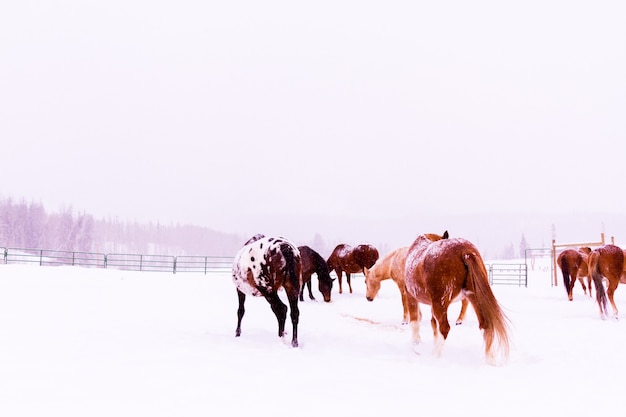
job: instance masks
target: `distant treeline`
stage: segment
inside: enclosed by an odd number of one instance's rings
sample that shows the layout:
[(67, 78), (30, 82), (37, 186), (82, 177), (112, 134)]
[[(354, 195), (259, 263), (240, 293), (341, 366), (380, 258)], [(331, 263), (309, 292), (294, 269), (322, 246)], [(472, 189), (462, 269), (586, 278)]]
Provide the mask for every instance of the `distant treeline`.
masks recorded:
[(129, 253), (146, 254), (232, 256), (241, 246), (244, 238), (237, 235), (220, 232), (204, 227), (189, 225), (166, 225), (158, 223), (144, 223), (121, 221), (116, 218), (98, 219), (87, 213), (77, 213), (70, 207), (66, 207), (55, 213), (47, 213), (42, 203), (21, 201), (16, 202), (9, 198), (0, 200), (0, 246), (5, 247), (108, 253)]

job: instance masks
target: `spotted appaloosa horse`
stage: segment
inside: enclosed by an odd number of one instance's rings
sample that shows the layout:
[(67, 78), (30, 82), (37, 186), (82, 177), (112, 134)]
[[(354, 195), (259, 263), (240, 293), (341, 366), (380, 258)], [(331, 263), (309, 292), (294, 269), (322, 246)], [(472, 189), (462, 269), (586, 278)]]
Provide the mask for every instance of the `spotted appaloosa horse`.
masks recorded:
[(378, 259), (379, 255), (378, 251), (374, 246), (367, 244), (362, 244), (355, 247), (345, 244), (338, 244), (335, 248), (327, 260), (329, 271), (335, 271), (337, 275), (339, 283), (339, 293), (342, 294), (342, 273), (346, 272), (346, 280), (348, 284), (350, 293), (352, 293), (351, 280), (350, 273), (364, 273), (364, 268), (371, 268)]
[(300, 293), (299, 300), (304, 302), (304, 290), (307, 286), (310, 299), (315, 300), (312, 291), (312, 286), (311, 282), (313, 273), (317, 274), (318, 282), (318, 288), (325, 302), (331, 302), (331, 293), (333, 284), (333, 280), (330, 275), (326, 262), (320, 254), (308, 246), (299, 246), (298, 248), (301, 256), (302, 272), (302, 280), (303, 284)]
[[(381, 258), (370, 268), (365, 268), (364, 270), (366, 285), (366, 300), (373, 301), (380, 289), (382, 280), (391, 279), (396, 283), (400, 292), (404, 312), (402, 324), (409, 324), (409, 310), (407, 300), (404, 274), (405, 272), (405, 262), (409, 247), (407, 246), (393, 250)], [(466, 313), (469, 302), (465, 299), (463, 299), (460, 313), (456, 321), (457, 325), (462, 324)]]
[(405, 281), (412, 333), (412, 339), (415, 345), (420, 343), (419, 324), (419, 303), (431, 305), (432, 313), (431, 324), (434, 334), (434, 355), (440, 356), (450, 329), (446, 310), (452, 302), (467, 298), (474, 308), (485, 343), (485, 355), (488, 363), (494, 365), (508, 358), (509, 351), (508, 320), (492, 292), (484, 262), (476, 247), (467, 240), (459, 238), (449, 239), (447, 230), (443, 235), (427, 234), (418, 236), (409, 249), (405, 265)]
[[(596, 290), (596, 298), (600, 311), (601, 318), (605, 320), (608, 314), (607, 301), (607, 296), (612, 307), (615, 319), (618, 319), (618, 310), (614, 300), (614, 294), (620, 282), (626, 283), (626, 279), (621, 281), (624, 268), (624, 263), (625, 255), (622, 249), (612, 244), (607, 244), (594, 249), (589, 255), (588, 260), (588, 265), (589, 273), (592, 277)], [(609, 282), (605, 291), (603, 282), (605, 278)]]
[(246, 295), (263, 296), (269, 303), (278, 321), (278, 336), (282, 338), (285, 333), (285, 325), (287, 313), (287, 307), (280, 299), (278, 293), (279, 288), (284, 289), (288, 299), (293, 332), (291, 344), (294, 348), (298, 346), (297, 331), (299, 316), (298, 299), (302, 285), (301, 268), (301, 260), (298, 248), (284, 238), (276, 237), (266, 237), (261, 234), (257, 234), (247, 241), (235, 256), (232, 272), (233, 281), (237, 289), (239, 304), (237, 312), (238, 321), (235, 336), (239, 337), (241, 333), (241, 322), (245, 312), (244, 306)]
[(578, 249), (567, 249), (560, 253), (557, 259), (557, 264), (562, 272), (565, 289), (569, 300), (573, 301), (573, 289), (577, 279), (579, 280), (582, 286), (584, 293), (587, 294), (587, 287), (584, 282), (583, 278), (587, 277), (589, 288), (589, 296), (592, 297), (592, 285), (591, 287), (592, 280), (591, 276), (588, 272), (588, 268), (587, 261), (588, 255), (592, 250), (588, 247), (582, 247)]

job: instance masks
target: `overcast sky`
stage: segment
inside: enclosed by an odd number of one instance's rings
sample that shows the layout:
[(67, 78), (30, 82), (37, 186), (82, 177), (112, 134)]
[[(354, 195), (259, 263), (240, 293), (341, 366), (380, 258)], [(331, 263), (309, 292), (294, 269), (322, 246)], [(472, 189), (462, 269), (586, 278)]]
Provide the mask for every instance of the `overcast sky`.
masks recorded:
[(94, 214), (149, 221), (192, 223), (226, 231), (254, 227), (254, 222), (270, 214), (345, 215), (381, 221), (395, 217), (492, 213), (603, 212), (623, 213), (626, 197), (623, 187), (626, 140), (626, 3), (622, 1), (315, 1), (262, 1), (20, 0), (0, 5), (0, 129), (3, 196), (43, 202), (50, 211), (65, 205)]

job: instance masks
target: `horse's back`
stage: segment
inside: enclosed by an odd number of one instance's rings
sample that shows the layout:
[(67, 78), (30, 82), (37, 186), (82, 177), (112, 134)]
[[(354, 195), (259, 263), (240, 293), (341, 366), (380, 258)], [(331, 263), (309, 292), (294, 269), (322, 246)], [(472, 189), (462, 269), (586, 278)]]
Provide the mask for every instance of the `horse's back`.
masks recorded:
[(598, 268), (600, 273), (608, 277), (612, 277), (615, 276), (620, 277), (624, 269), (624, 257), (625, 259), (624, 251), (616, 245), (608, 244), (595, 249), (589, 256), (589, 262), (593, 262), (594, 267)]
[(579, 268), (582, 263), (583, 259), (583, 255), (577, 250), (573, 249), (567, 249), (561, 252), (557, 258), (557, 265), (563, 270), (564, 268), (568, 270), (572, 268), (572, 267)]
[(376, 262), (379, 258), (379, 253), (377, 249), (373, 246), (368, 244), (362, 244), (357, 246), (354, 250), (354, 254), (355, 262), (362, 268), (371, 268)]
[(302, 265), (302, 269), (303, 273), (314, 273), (320, 271), (327, 271), (328, 269), (326, 261), (318, 252), (308, 246), (305, 245), (297, 247), (300, 251)]
[(298, 246), (299, 252), (300, 250), (301, 261), (302, 273), (307, 275), (313, 272), (315, 267), (313, 250), (307, 246)]
[[(438, 299), (445, 293), (449, 293), (450, 299), (457, 297), (467, 282), (468, 271), (466, 260), (468, 256), (474, 257), (478, 266), (484, 268), (484, 263), (480, 254), (475, 246), (470, 241), (461, 238), (443, 239), (428, 243), (425, 247), (417, 247), (413, 246), (409, 249), (405, 263), (405, 275), (406, 287), (422, 302), (430, 304), (432, 302), (431, 297)], [(486, 269), (483, 275), (487, 276)]]
[(434, 242), (432, 247), (424, 261), (424, 271), (428, 273), (428, 279), (435, 282), (439, 280), (438, 276), (446, 276), (448, 279), (460, 282), (464, 281), (467, 274), (466, 260), (468, 256), (473, 256), (482, 262), (482, 258), (478, 250), (472, 243), (465, 239), (459, 238), (447, 239)]
[(300, 290), (301, 285), (301, 260), (299, 248), (285, 238), (269, 237), (259, 234), (248, 240), (236, 254), (233, 265), (233, 281), (241, 292), (259, 297), (262, 293), (259, 288), (266, 292), (275, 292), (282, 287), (287, 291)]

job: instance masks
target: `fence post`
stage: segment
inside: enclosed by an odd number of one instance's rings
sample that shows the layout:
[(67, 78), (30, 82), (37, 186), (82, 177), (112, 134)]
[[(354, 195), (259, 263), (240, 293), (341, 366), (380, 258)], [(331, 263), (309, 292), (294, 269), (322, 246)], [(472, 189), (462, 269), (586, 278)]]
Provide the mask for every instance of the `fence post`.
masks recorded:
[(174, 256), (173, 269), (173, 273), (176, 274), (177, 262), (177, 258), (178, 257)]

